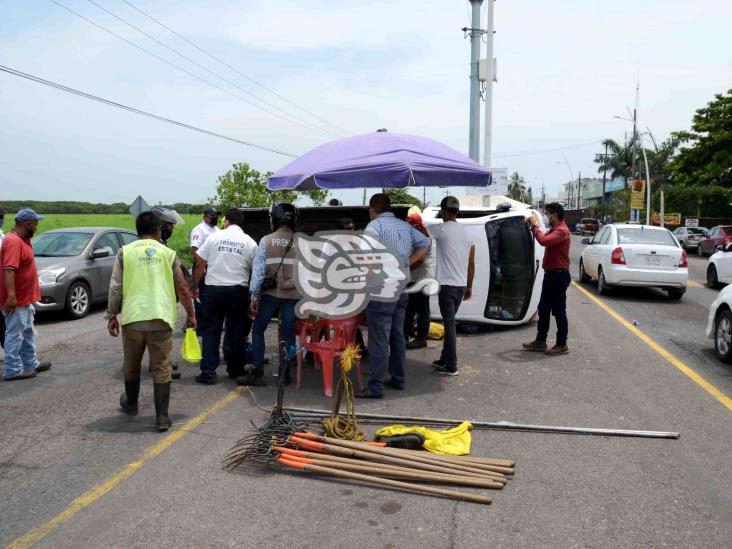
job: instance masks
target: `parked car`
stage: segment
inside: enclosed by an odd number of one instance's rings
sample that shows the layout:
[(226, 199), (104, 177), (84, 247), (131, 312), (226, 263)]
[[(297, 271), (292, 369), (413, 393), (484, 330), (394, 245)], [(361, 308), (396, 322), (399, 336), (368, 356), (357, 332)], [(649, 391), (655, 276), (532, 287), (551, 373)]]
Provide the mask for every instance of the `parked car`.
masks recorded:
[(694, 249), (698, 249), (700, 241), (708, 236), (709, 231), (707, 229), (699, 227), (680, 227), (672, 232), (683, 249), (687, 250)]
[(732, 363), (732, 286), (728, 286), (721, 291), (714, 302), (711, 304), (708, 319), (706, 330), (706, 335), (714, 341), (716, 355), (723, 361), (728, 363)]
[(719, 225), (712, 228), (706, 238), (699, 241), (698, 250), (698, 256), (711, 256), (720, 245), (725, 246), (730, 243), (732, 243), (732, 225)]
[(717, 288), (723, 284), (732, 284), (732, 244), (728, 244), (723, 248), (714, 253), (709, 260), (706, 276), (707, 284), (708, 288)]
[(598, 219), (592, 218), (582, 218), (575, 226), (575, 230), (576, 234), (580, 235), (589, 234), (596, 234), (600, 228), (600, 223)]
[(138, 239), (135, 233), (123, 229), (107, 227), (80, 227), (48, 231), (36, 237), (32, 241), (38, 271), (42, 300), (35, 304), (36, 311), (66, 310), (72, 318), (82, 318), (88, 314), (93, 303), (106, 301), (116, 254), (120, 247)]
[(686, 290), (688, 278), (688, 260), (686, 251), (682, 249), (673, 234), (667, 228), (645, 225), (619, 224), (621, 225), (606, 225), (591, 239), (583, 239), (583, 243), (588, 244), (582, 252), (579, 264), (579, 277), (582, 282), (589, 282), (592, 278), (596, 279), (599, 293), (604, 294), (613, 286), (626, 286), (659, 287), (667, 291), (669, 298), (673, 300), (681, 299)]

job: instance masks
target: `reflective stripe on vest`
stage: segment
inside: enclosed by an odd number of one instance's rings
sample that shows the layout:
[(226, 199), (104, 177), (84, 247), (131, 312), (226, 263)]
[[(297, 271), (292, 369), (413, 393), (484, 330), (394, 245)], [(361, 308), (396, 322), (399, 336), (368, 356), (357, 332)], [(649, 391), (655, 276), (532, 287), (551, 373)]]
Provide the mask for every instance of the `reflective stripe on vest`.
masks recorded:
[(151, 239), (141, 239), (123, 247), (123, 263), (121, 324), (125, 325), (130, 323), (157, 319), (165, 321), (173, 330), (176, 324), (177, 310), (173, 272), (173, 265), (176, 255), (174, 251)]

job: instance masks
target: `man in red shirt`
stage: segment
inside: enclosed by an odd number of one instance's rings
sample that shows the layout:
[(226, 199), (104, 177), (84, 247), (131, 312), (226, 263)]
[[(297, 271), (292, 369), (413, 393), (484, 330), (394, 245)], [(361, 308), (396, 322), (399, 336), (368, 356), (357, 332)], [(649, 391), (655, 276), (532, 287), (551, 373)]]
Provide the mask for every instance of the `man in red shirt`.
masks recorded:
[[(545, 212), (549, 219), (550, 229), (546, 234), (539, 228), (538, 219), (534, 216), (526, 219), (526, 223), (531, 225), (532, 232), (538, 243), (545, 247), (545, 253), (543, 261), (544, 276), (540, 301), (538, 307), (539, 316), (537, 337), (535, 341), (523, 344), (524, 349), (531, 351), (543, 352), (551, 356), (565, 354), (569, 352), (567, 345), (568, 323), (566, 312), (566, 291), (571, 281), (569, 266), (570, 232), (564, 221), (564, 209), (562, 205), (557, 203), (551, 203), (545, 206)], [(556, 345), (548, 350), (546, 342), (552, 313), (555, 317), (557, 325)]]
[(35, 377), (36, 373), (47, 370), (51, 367), (51, 363), (40, 363), (37, 357), (33, 329), (34, 313), (33, 304), (41, 299), (40, 289), (33, 251), (30, 240), (37, 229), (38, 221), (44, 218), (27, 208), (19, 211), (15, 219), (15, 227), (4, 237), (0, 251), (0, 306), (6, 325), (4, 367), (3, 379), (7, 381)]

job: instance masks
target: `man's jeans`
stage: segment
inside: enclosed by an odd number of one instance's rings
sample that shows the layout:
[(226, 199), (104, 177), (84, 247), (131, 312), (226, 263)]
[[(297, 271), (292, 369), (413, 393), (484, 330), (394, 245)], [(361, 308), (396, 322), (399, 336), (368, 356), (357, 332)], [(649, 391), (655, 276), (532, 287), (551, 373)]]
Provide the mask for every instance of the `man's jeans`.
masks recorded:
[(568, 270), (554, 270), (544, 272), (541, 296), (538, 308), (539, 315), (537, 341), (546, 342), (550, 324), (551, 315), (555, 315), (557, 326), (556, 345), (562, 346), (567, 344), (568, 328), (568, 321), (566, 313), (566, 291), (571, 281), (571, 276)]
[(32, 372), (40, 365), (37, 356), (34, 335), (34, 312), (33, 305), (24, 307), (18, 308), (9, 315), (3, 312), (6, 326), (4, 356), (4, 379), (8, 379), (20, 374), (24, 371)]
[(244, 286), (211, 286), (207, 285), (202, 302), (204, 311), (201, 331), (202, 335), (202, 359), (200, 365), (202, 375), (213, 377), (220, 360), (219, 349), (224, 322), (226, 322), (226, 339), (228, 348), (226, 353), (227, 371), (232, 376), (243, 375), (245, 362), (245, 343), (247, 335), (246, 330), (249, 305), (249, 289)]
[[(298, 300), (278, 298), (268, 295), (263, 295), (260, 300), (258, 313), (253, 323), (252, 350), (254, 364), (257, 372), (263, 372), (264, 368), (265, 338), (265, 331), (271, 319), (279, 313), (281, 317), (282, 340), (286, 342), (288, 349), (295, 345), (295, 335), (296, 323), (295, 306)], [(279, 352), (279, 340), (276, 346)]]
[(387, 366), (392, 379), (398, 384), (405, 384), (405, 373), (404, 368), (406, 357), (406, 345), (404, 331), (404, 321), (406, 308), (408, 301), (408, 294), (402, 294), (397, 301), (391, 302), (370, 301), (366, 310), (366, 317), (368, 329), (368, 340), (369, 362), (371, 370), (371, 378), (368, 384), (368, 389), (374, 394), (383, 394), (384, 388), (383, 384), (384, 376)]
[(463, 299), (466, 287), (450, 286), (442, 286), (439, 291), (438, 300), (445, 331), (443, 345), (440, 360), (449, 369), (453, 370), (457, 368), (456, 329), (456, 324), (455, 317)]

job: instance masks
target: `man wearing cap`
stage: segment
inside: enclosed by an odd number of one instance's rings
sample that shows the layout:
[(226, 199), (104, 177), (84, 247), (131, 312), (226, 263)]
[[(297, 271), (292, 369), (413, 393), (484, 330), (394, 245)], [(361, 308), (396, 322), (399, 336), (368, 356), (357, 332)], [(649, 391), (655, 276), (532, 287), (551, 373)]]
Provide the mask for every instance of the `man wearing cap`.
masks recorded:
[[(209, 206), (204, 209), (202, 218), (202, 222), (195, 226), (190, 233), (190, 250), (193, 261), (193, 271), (195, 271), (196, 264), (199, 260), (197, 252), (203, 245), (208, 237), (219, 230), (218, 221), (221, 212), (213, 207)], [(200, 324), (203, 310), (201, 305), (203, 297), (203, 291), (204, 287), (202, 279), (199, 289), (199, 297), (194, 302), (196, 315)]]
[(0, 269), (2, 273), (0, 280), (0, 306), (6, 324), (4, 370), (3, 379), (8, 381), (35, 377), (37, 373), (48, 370), (52, 365), (48, 362), (40, 363), (37, 357), (34, 335), (34, 313), (33, 304), (41, 299), (40, 289), (33, 251), (30, 240), (37, 229), (38, 221), (44, 219), (31, 209), (26, 208), (19, 211), (15, 219), (15, 226), (3, 240), (0, 250)]
[(471, 298), (475, 266), (474, 260), (475, 248), (474, 242), (467, 228), (457, 222), (460, 205), (458, 199), (452, 196), (447, 196), (442, 200), (440, 213), (443, 223), (431, 226), (428, 231), (436, 247), (436, 279), (441, 284), (438, 299), (445, 330), (442, 352), (440, 358), (432, 363), (436, 373), (442, 375), (457, 376), (459, 372), (457, 367), (456, 326), (455, 317), (463, 299), (467, 300)]

